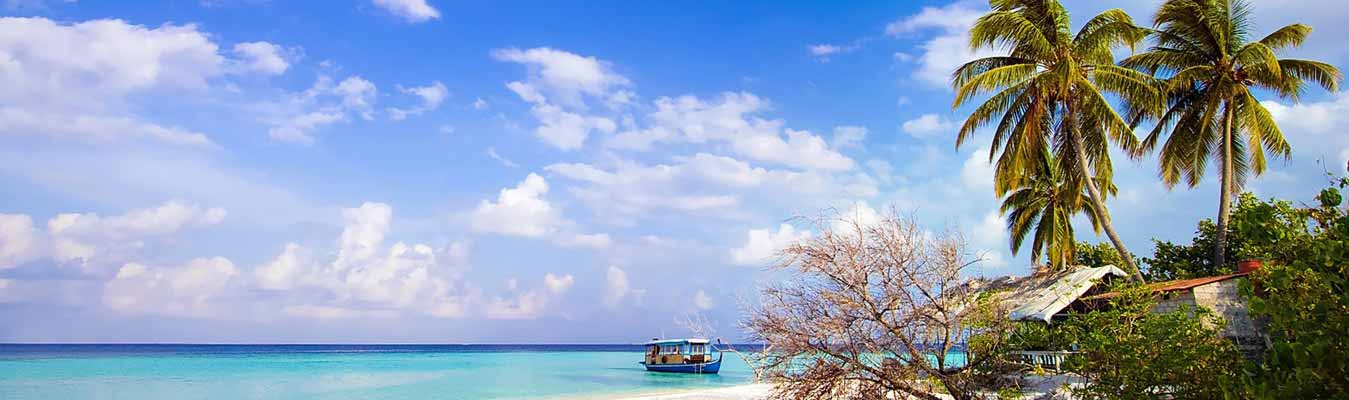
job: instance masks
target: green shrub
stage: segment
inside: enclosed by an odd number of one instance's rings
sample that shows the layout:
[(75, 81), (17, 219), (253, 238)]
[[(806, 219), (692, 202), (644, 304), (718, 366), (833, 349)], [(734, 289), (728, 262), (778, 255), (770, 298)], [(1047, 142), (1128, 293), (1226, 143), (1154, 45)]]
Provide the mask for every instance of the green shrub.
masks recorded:
[(1071, 315), (1063, 328), (1077, 344), (1078, 352), (1067, 359), (1065, 369), (1082, 377), (1085, 384), (1072, 390), (1075, 396), (1086, 399), (1207, 399), (1228, 397), (1239, 391), (1238, 385), (1245, 361), (1232, 343), (1218, 336), (1222, 323), (1214, 315), (1204, 309), (1185, 309), (1163, 314), (1152, 313), (1155, 295), (1138, 285), (1118, 291), (1121, 295), (1110, 300), (1096, 311)]

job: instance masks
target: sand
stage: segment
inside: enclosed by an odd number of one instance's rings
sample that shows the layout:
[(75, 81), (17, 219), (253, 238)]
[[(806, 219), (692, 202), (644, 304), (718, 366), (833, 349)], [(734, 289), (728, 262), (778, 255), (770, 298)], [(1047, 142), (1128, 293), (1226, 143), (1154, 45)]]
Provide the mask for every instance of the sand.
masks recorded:
[(646, 395), (623, 398), (627, 400), (756, 400), (765, 399), (772, 386), (768, 384), (749, 384), (744, 385), (710, 389), (701, 389), (668, 393)]

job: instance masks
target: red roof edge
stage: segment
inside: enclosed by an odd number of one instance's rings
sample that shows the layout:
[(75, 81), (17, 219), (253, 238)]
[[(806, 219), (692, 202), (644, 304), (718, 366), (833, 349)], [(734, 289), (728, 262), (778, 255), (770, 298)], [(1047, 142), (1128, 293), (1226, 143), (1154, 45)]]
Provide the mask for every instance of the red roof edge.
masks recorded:
[[(1155, 293), (1185, 290), (1208, 284), (1245, 276), (1250, 272), (1240, 272), (1232, 274), (1216, 276), (1196, 278), (1169, 281), (1154, 283), (1146, 285), (1147, 289)], [(1089, 300), (1108, 299), (1120, 295), (1116, 292), (1111, 292), (1094, 296), (1084, 297), (1083, 300)]]

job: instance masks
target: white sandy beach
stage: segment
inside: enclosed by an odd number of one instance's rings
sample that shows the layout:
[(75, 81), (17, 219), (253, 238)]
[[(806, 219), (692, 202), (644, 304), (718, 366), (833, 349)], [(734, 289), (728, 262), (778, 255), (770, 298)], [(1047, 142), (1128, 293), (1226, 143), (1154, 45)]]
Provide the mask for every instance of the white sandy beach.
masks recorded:
[(750, 384), (744, 385), (710, 389), (704, 389), (645, 395), (622, 398), (626, 400), (757, 400), (766, 398), (772, 386), (768, 384)]

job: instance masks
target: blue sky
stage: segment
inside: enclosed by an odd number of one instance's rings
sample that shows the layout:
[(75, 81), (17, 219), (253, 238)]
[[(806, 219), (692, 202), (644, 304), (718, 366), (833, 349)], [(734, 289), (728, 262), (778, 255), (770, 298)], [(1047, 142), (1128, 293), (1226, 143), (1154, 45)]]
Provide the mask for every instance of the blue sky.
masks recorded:
[[(0, 342), (628, 342), (680, 332), (673, 319), (699, 311), (732, 338), (742, 303), (753, 301), (754, 286), (778, 278), (764, 268), (775, 248), (810, 231), (789, 219), (829, 208), (862, 215), (889, 207), (911, 212), (932, 229), (959, 229), (984, 261), (971, 274), (1026, 274), (1031, 260), (1010, 254), (985, 164), (986, 135), (956, 150), (953, 131), (966, 110), (953, 110), (944, 75), (971, 56), (962, 33), (986, 6), (978, 2), (754, 3), (710, 4), (613, 2), (460, 4), (431, 0), (97, 2), (7, 0), (0, 32), (0, 186), (0, 336)], [(1343, 135), (1349, 96), (1312, 91), (1299, 103), (1268, 101), (1295, 150), (1247, 188), (1262, 195), (1307, 200), (1349, 156), (1349, 140)], [(1196, 221), (1216, 211), (1215, 183), (1169, 191), (1155, 179), (1155, 160), (1115, 158), (1120, 196), (1109, 201), (1119, 230), (1134, 253), (1151, 254), (1151, 238), (1188, 240)], [(1349, 52), (1333, 41), (1348, 34), (1345, 11), (1328, 1), (1306, 0), (1273, 6), (1257, 1), (1257, 32), (1300, 21), (1316, 29), (1308, 43), (1293, 54), (1343, 65)], [(1105, 7), (1084, 1), (1066, 3), (1079, 22)], [(1152, 1), (1120, 2), (1137, 19), (1148, 19)], [(1101, 240), (1080, 228), (1083, 240)]]

